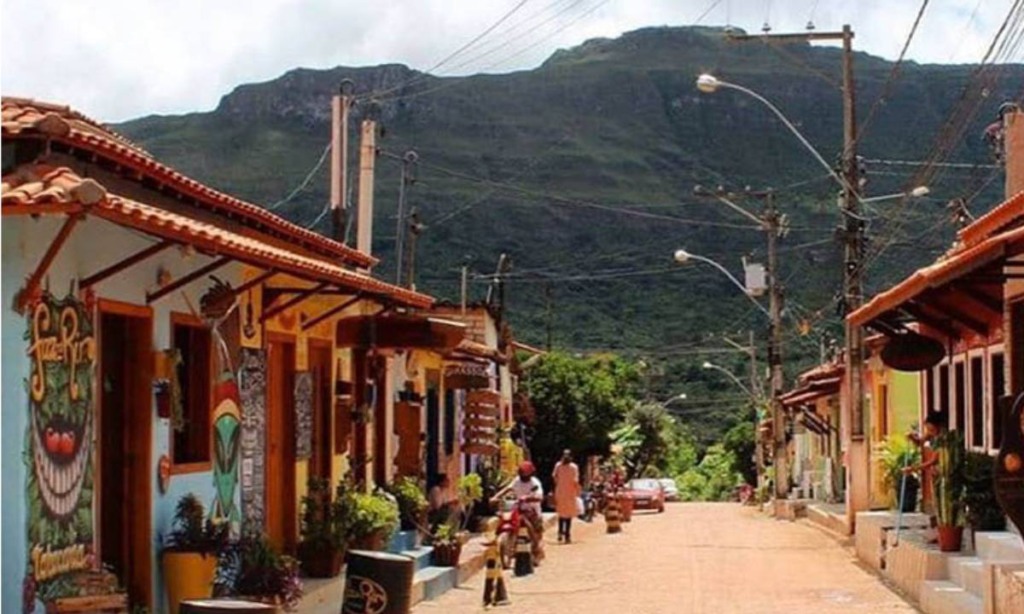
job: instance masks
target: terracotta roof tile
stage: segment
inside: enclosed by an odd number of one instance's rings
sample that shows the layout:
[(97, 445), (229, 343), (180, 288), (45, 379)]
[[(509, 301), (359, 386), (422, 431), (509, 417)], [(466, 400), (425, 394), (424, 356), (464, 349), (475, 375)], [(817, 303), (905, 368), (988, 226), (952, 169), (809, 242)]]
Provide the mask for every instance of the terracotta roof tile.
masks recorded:
[(259, 266), (331, 283), (376, 295), (387, 296), (410, 306), (425, 308), (433, 303), (432, 297), (401, 288), (323, 260), (307, 256), (223, 229), (217, 226), (110, 193), (92, 179), (83, 179), (69, 169), (38, 165), (24, 168), (3, 178), (0, 203), (5, 213), (17, 207), (40, 207), (48, 205), (61, 205), (71, 212), (86, 205), (85, 211), (89, 214), (166, 239), (181, 241), (207, 252), (230, 257)]
[(10, 138), (28, 134), (41, 133), (60, 141), (97, 153), (173, 187), (182, 193), (204, 203), (219, 213), (233, 214), (286, 236), (322, 254), (336, 256), (356, 266), (371, 267), (378, 261), (373, 257), (290, 222), (260, 206), (247, 202), (209, 187), (159, 162), (148, 153), (127, 139), (95, 121), (67, 107), (24, 98), (3, 97), (0, 102), (2, 136)]
[(957, 233), (965, 248), (972, 247), (1001, 230), (1013, 225), (1019, 225), (1024, 219), (1024, 192), (1019, 192), (1002, 203)]

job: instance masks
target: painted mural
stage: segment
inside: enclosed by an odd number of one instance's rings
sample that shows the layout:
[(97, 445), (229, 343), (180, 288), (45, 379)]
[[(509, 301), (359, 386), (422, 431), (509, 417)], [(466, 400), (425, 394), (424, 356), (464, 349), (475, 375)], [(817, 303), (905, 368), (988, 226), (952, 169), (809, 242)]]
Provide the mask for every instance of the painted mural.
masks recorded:
[(214, 456), (213, 479), (216, 492), (216, 496), (212, 510), (212, 517), (229, 520), (233, 533), (238, 533), (241, 522), (241, 516), (237, 502), (239, 475), (239, 457), (241, 434), (241, 419), (239, 403), (239, 393), (234, 374), (225, 370), (215, 389), (216, 403), (213, 418)]
[(241, 493), (243, 524), (259, 527), (264, 526), (265, 514), (264, 485), (265, 463), (266, 386), (267, 382), (266, 365), (266, 353), (263, 349), (242, 348), (238, 379), (241, 408), (240, 469), (241, 477)]
[(312, 372), (308, 371), (295, 372), (294, 396), (295, 416), (296, 459), (308, 459), (312, 457), (313, 415), (313, 393), (314, 389)]
[(30, 611), (36, 598), (46, 601), (77, 593), (73, 572), (92, 568), (94, 560), (93, 478), (93, 388), (96, 348), (92, 310), (72, 294), (60, 299), (45, 291), (30, 308), (26, 336), (31, 366), (27, 382), (30, 420), (27, 437), (28, 449), (25, 460), (28, 466), (26, 492), (27, 497), (28, 563), (24, 585), (23, 606)]

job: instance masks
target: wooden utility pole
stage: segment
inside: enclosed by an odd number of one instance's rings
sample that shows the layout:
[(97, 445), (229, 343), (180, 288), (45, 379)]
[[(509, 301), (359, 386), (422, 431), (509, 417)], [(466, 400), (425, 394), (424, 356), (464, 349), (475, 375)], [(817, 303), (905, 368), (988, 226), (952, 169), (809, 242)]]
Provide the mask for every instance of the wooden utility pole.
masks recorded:
[(408, 217), (408, 228), (409, 238), (407, 243), (405, 259), (406, 263), (406, 273), (404, 278), (405, 286), (415, 291), (416, 244), (419, 236), (426, 227), (419, 222), (418, 212), (414, 208)]
[(348, 169), (349, 112), (353, 103), (352, 92), (355, 84), (350, 80), (346, 79), (341, 82), (338, 95), (334, 96), (332, 100), (331, 163), (331, 190), (332, 238), (339, 242), (344, 242), (347, 219)]
[(468, 265), (463, 265), (461, 269), (461, 314), (465, 316), (467, 309), (468, 278)]
[(403, 155), (397, 213), (395, 253), (396, 263), (396, 285), (403, 286), (402, 275), (404, 265), (403, 260), (405, 256), (404, 241), (407, 221), (405, 213), (406, 193), (407, 186), (413, 182), (412, 168), (418, 159), (418, 155), (411, 149)]
[(777, 500), (787, 499), (789, 488), (788, 457), (786, 447), (786, 417), (780, 399), (784, 387), (782, 364), (782, 318), (783, 300), (779, 277), (777, 242), (780, 232), (780, 220), (772, 191), (765, 195), (764, 228), (767, 235), (768, 264), (767, 271), (769, 291), (769, 310), (771, 321), (768, 356), (770, 372), (770, 396), (773, 422), (774, 468), (775, 495)]
[[(854, 35), (850, 25), (844, 25), (841, 31), (751, 35), (730, 35), (731, 40), (742, 41), (758, 40), (777, 42), (806, 42), (818, 40), (842, 40), (843, 142), (841, 177), (844, 184), (841, 196), (841, 208), (844, 218), (841, 233), (844, 246), (843, 296), (844, 314), (859, 308), (863, 300), (863, 220), (859, 212), (859, 182), (856, 149), (857, 139), (852, 42)], [(868, 461), (864, 438), (863, 383), (863, 329), (847, 322), (845, 330), (845, 346), (847, 361), (847, 395), (849, 407), (851, 441), (849, 474), (850, 478), (851, 501), (867, 497)], [(848, 519), (852, 517), (858, 505), (848, 506)]]

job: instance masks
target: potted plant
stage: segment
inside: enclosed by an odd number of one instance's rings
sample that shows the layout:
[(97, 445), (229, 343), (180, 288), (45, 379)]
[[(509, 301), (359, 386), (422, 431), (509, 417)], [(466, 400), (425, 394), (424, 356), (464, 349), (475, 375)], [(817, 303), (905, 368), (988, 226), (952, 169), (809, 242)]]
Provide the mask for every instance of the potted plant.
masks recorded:
[(229, 523), (205, 517), (204, 506), (195, 494), (189, 493), (178, 501), (170, 533), (166, 537), (162, 553), (163, 571), (171, 614), (177, 614), (181, 602), (185, 600), (211, 598), (219, 556), (227, 544), (229, 533)]
[(902, 512), (913, 512), (916, 508), (920, 483), (916, 475), (903, 473), (903, 468), (917, 465), (920, 461), (920, 449), (906, 437), (901, 435), (892, 435), (887, 438), (880, 458), (883, 471), (883, 485), (889, 491), (893, 509), (898, 508), (900, 504), (901, 486), (903, 490)]
[(473, 504), (483, 497), (483, 482), (481, 476), (476, 473), (472, 473), (459, 479), (457, 486), (458, 500), (460, 513), (447, 521), (440, 524), (436, 527), (430, 537), (431, 545), (433, 549), (431, 553), (432, 565), (440, 567), (457, 567), (460, 559), (462, 547), (468, 539), (468, 533), (466, 529), (472, 516)]
[(960, 551), (961, 546), (964, 516), (963, 467), (963, 441), (959, 431), (947, 431), (937, 436), (934, 442), (937, 460), (934, 470), (935, 498), (939, 550), (946, 552)]
[(964, 466), (964, 501), (966, 508), (966, 522), (970, 526), (972, 533), (976, 531), (1000, 531), (1006, 528), (1006, 518), (996, 498), (994, 487), (995, 459), (987, 454), (978, 452), (968, 452), (965, 457)]
[(361, 493), (346, 487), (345, 499), (340, 506), (345, 516), (350, 549), (383, 550), (389, 538), (399, 523), (398, 505), (381, 492)]
[(420, 529), (426, 525), (426, 516), (429, 505), (425, 495), (422, 482), (418, 479), (410, 476), (398, 478), (390, 487), (389, 491), (396, 499), (399, 511), (401, 529), (405, 531)]
[(318, 578), (329, 578), (339, 575), (344, 556), (346, 541), (344, 521), (338, 514), (339, 508), (331, 500), (327, 479), (314, 477), (309, 480), (306, 494), (302, 500), (301, 540), (298, 546), (298, 554), (304, 571), (308, 576)]
[(439, 567), (457, 567), (461, 556), (462, 543), (457, 535), (459, 528), (456, 523), (451, 521), (440, 524), (436, 529), (431, 537), (431, 561), (432, 565)]
[(228, 596), (280, 606), (287, 610), (294, 610), (302, 597), (302, 583), (299, 577), (297, 560), (277, 552), (259, 531), (250, 531), (240, 540), (226, 550), (216, 581), (219, 596)]

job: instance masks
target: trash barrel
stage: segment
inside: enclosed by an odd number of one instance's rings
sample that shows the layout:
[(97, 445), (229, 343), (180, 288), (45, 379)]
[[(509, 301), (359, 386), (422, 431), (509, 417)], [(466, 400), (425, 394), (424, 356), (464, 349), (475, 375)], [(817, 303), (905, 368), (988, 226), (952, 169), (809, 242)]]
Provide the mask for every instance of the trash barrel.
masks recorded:
[(408, 614), (412, 608), (411, 593), (414, 571), (413, 559), (406, 556), (374, 551), (354, 550), (347, 553), (346, 583), (341, 614)]

